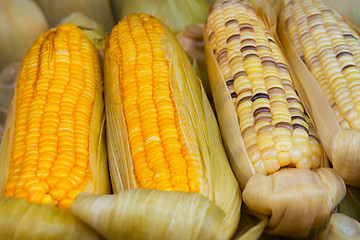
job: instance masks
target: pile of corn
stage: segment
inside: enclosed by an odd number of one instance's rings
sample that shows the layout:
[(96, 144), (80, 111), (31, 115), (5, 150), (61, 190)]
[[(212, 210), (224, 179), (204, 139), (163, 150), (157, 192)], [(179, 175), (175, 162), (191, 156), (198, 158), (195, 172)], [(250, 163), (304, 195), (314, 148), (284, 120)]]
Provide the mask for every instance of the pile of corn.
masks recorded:
[(275, 239), (290, 237), (308, 239), (360, 239), (360, 109), (360, 30), (348, 20), (320, 0), (241, 0), (191, 1), (160, 0), (142, 1), (114, 0), (98, 1), (92, 0), (60, 1), (0, 0), (0, 88), (0, 235), (2, 239)]

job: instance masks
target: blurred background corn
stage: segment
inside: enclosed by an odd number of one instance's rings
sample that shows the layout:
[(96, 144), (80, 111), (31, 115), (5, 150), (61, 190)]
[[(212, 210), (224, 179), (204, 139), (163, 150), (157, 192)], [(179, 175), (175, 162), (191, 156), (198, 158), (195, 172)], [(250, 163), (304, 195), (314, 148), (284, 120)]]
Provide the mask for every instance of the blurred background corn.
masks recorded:
[(7, 65), (16, 61), (21, 61), (32, 44), (44, 31), (48, 29), (48, 24), (43, 13), (36, 3), (30, 0), (1, 0), (0, 5), (0, 71)]
[(114, 21), (111, 6), (109, 0), (47, 0), (34, 0), (40, 7), (44, 13), (48, 22), (50, 27), (54, 27), (58, 25), (61, 20), (65, 17), (70, 15), (75, 12), (83, 14), (84, 16), (94, 20), (96, 22), (106, 31), (104, 32), (109, 32), (114, 25)]

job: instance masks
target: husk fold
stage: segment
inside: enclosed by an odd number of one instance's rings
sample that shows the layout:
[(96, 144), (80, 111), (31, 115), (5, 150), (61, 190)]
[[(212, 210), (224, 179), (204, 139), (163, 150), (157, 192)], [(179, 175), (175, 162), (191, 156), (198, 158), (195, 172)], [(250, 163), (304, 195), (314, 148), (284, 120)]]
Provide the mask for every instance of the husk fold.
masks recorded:
[[(3, 198), (8, 175), (8, 170), (12, 152), (13, 139), (15, 123), (15, 116), (17, 92), (17, 81), (15, 87), (15, 92), (7, 115), (3, 139), (0, 150), (0, 217), (2, 222), (8, 222), (7, 225), (1, 225), (0, 230), (0, 236), (12, 236), (8, 239), (64, 239), (68, 238), (75, 239), (99, 239), (100, 237), (82, 223), (67, 209), (61, 209), (51, 205), (45, 205), (30, 203), (22, 199), (14, 197), (7, 197)], [(108, 170), (105, 136), (105, 118), (103, 94), (103, 81), (99, 81), (96, 91), (94, 103), (92, 107), (92, 113), (90, 122), (89, 151), (89, 163), (91, 168), (93, 179), (86, 184), (84, 191), (90, 192), (94, 194), (105, 194), (110, 192), (110, 186)], [(20, 73), (29, 66), (22, 63)]]
[[(232, 169), (243, 191), (243, 196), (244, 202), (254, 214), (258, 214), (269, 217), (265, 231), (266, 233), (293, 237), (303, 237), (307, 235), (312, 228), (320, 225), (327, 219), (330, 213), (343, 198), (345, 194), (345, 184), (335, 171), (327, 168), (323, 168), (319, 169), (315, 172), (309, 169), (284, 168), (273, 174), (265, 175), (256, 172), (250, 160), (245, 147), (240, 130), (236, 111), (220, 68), (211, 49), (206, 31), (204, 35), (205, 50), (209, 80), (222, 136)], [(253, 0), (252, 2), (255, 6), (256, 11), (272, 33), (276, 34), (276, 18), (275, 14), (267, 2), (260, 0)], [(322, 166), (327, 166), (326, 158), (323, 159)], [(274, 36), (276, 40), (278, 36)], [(308, 112), (310, 116), (312, 112)]]
[(327, 228), (313, 239), (315, 240), (352, 240), (359, 239), (360, 237), (360, 223), (352, 218), (340, 213), (336, 213), (331, 216), (331, 217), (329, 222), (326, 227)]
[[(87, 196), (78, 197), (73, 204), (72, 211), (79, 217), (89, 223), (106, 237), (113, 238), (115, 233), (130, 239), (140, 239), (146, 237), (146, 239), (229, 239), (234, 232), (240, 217), (241, 193), (237, 182), (230, 169), (222, 143), (216, 120), (200, 81), (196, 76), (190, 62), (174, 36), (167, 28), (162, 38), (163, 46), (169, 62), (170, 84), (177, 110), (182, 131), (193, 131), (196, 136), (205, 171), (205, 177), (204, 181), (207, 191), (198, 193), (168, 192), (138, 189), (135, 179), (134, 171), (123, 110), (123, 104), (118, 79), (111, 79), (111, 71), (118, 72), (121, 67), (116, 62), (117, 54), (107, 49), (105, 53), (105, 99), (107, 119), (107, 128), (109, 163), (114, 194), (105, 197)], [(97, 212), (103, 201), (107, 201), (109, 209), (101, 215), (102, 221), (97, 221)], [(92, 214), (80, 208), (86, 204), (93, 210)], [(132, 223), (144, 223), (143, 228), (138, 227), (135, 232)], [(110, 83), (115, 80), (115, 87)]]
[[(346, 184), (359, 187), (360, 185), (360, 175), (358, 174), (360, 170), (360, 154), (359, 150), (360, 140), (360, 131), (355, 129), (342, 129), (336, 119), (335, 115), (327, 101), (316, 80), (297, 54), (296, 49), (289, 39), (285, 30), (285, 20), (281, 16), (279, 20), (278, 32), (281, 43), (285, 53), (288, 59), (291, 59), (290, 63), (296, 77), (294, 79), (296, 85), (301, 87), (304, 90), (299, 92), (299, 96), (306, 102), (312, 119), (316, 126), (318, 134), (326, 152), (332, 164), (334, 169), (344, 180)], [(356, 31), (359, 33), (359, 29), (353, 29)]]
[(71, 239), (102, 239), (101, 236), (74, 216), (69, 210), (48, 205), (43, 205), (30, 203), (23, 199), (12, 197), (8, 197), (0, 200), (0, 231), (2, 239), (22, 240), (25, 239), (31, 240), (44, 239), (54, 240)]

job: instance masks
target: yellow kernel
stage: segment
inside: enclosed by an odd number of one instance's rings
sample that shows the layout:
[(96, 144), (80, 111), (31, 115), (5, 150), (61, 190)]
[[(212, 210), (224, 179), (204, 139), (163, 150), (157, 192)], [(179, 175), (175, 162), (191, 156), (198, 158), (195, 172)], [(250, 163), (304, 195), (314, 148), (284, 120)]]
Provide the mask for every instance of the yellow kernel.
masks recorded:
[(173, 176), (171, 179), (171, 183), (174, 187), (175, 186), (179, 184), (186, 184), (188, 183), (188, 179), (186, 175), (175, 175), (177, 176)]
[(61, 207), (65, 208), (70, 209), (72, 204), (74, 200), (74, 199), (69, 198), (65, 198), (65, 199), (59, 201), (58, 205), (56, 206)]
[(49, 195), (54, 199), (58, 201), (59, 201), (65, 198), (66, 196), (66, 191), (62, 189), (54, 188), (49, 191)]
[(174, 186), (175, 191), (179, 191), (188, 192), (190, 191), (189, 186), (186, 184), (179, 184)]
[(296, 165), (297, 168), (310, 168), (312, 164), (312, 160), (311, 157), (303, 157)]
[(301, 150), (298, 146), (294, 144), (290, 151), (289, 151), (291, 158), (291, 162), (296, 165), (303, 157), (303, 154)]
[(68, 192), (74, 187), (72, 182), (67, 179), (63, 178), (61, 178), (61, 180), (60, 178), (58, 182), (57, 180), (56, 187), (56, 188), (60, 188), (66, 191), (67, 192)]
[(263, 162), (264, 167), (266, 172), (269, 174), (276, 172), (279, 168), (280, 170), (280, 165), (277, 159), (275, 158), (271, 159), (268, 159), (264, 161)]
[(44, 197), (44, 192), (36, 191), (32, 191), (34, 192), (30, 192), (28, 198), (29, 201), (35, 203), (42, 203), (43, 195)]
[(54, 203), (54, 199), (48, 194), (44, 195), (41, 201), (42, 204), (52, 204)]
[(73, 189), (75, 190), (71, 190), (70, 193), (69, 191), (67, 196), (70, 198), (75, 199), (77, 195), (81, 193), (81, 192), (83, 192), (78, 189)]
[(256, 171), (256, 173), (261, 173), (266, 174), (265, 168), (262, 160), (258, 160), (254, 162), (253, 161), (253, 165)]
[(166, 179), (167, 180), (163, 180), (156, 183), (156, 189), (161, 190), (167, 190), (172, 188), (170, 180)]
[(282, 151), (277, 154), (277, 158), (280, 164), (281, 167), (286, 166), (290, 164), (290, 153), (287, 151)]

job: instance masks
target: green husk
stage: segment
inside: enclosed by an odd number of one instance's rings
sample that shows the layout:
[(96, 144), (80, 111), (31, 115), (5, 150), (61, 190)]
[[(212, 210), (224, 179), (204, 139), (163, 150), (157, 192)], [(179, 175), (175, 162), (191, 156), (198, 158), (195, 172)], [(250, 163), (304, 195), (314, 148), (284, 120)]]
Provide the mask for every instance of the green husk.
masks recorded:
[(121, 20), (128, 15), (134, 13), (146, 13), (153, 16), (157, 18), (170, 28), (171, 31), (176, 34), (183, 30), (186, 26), (198, 23), (203, 23), (206, 19), (209, 9), (209, 7), (206, 0), (145, 0), (130, 0), (132, 1), (124, 0), (112, 0), (114, 6), (115, 14), (117, 20)]

